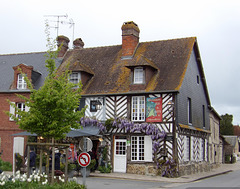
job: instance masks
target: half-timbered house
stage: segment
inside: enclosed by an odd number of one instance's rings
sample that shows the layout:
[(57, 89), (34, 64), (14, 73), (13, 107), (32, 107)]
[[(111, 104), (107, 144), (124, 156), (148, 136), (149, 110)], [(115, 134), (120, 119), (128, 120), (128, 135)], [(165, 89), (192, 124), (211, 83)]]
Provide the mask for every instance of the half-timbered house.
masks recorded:
[[(154, 171), (158, 161), (164, 158), (175, 159), (180, 166), (179, 170), (189, 164), (195, 172), (201, 164), (201, 167), (208, 165), (208, 139), (210, 131), (210, 124), (209, 117), (211, 105), (200, 54), (196, 37), (154, 41), (148, 42), (139, 42), (139, 35), (140, 31), (138, 25), (133, 22), (125, 22), (122, 26), (122, 45), (88, 48), (83, 48), (84, 44), (80, 38), (74, 41), (74, 48), (67, 51), (59, 68), (60, 71), (64, 71), (68, 65), (72, 72), (70, 80), (74, 82), (82, 81), (83, 86), (81, 106), (87, 105), (88, 107), (85, 113), (86, 117), (93, 117), (104, 122), (110, 119), (114, 119), (121, 118), (130, 122), (122, 121), (107, 129), (103, 137), (108, 146), (109, 158), (113, 168), (113, 172), (125, 172), (143, 174), (150, 174), (155, 173)], [(101, 104), (101, 109), (97, 108)]]

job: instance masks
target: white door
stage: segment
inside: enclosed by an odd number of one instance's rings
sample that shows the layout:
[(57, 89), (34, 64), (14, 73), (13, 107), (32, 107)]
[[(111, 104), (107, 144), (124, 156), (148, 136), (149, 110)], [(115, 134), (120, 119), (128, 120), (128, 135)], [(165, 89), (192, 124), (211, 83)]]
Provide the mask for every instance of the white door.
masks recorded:
[(117, 172), (126, 173), (126, 165), (127, 161), (126, 152), (126, 139), (117, 139), (115, 140), (114, 149), (114, 172)]
[(24, 156), (24, 137), (14, 137), (13, 152), (13, 173), (15, 173), (15, 154), (18, 153), (22, 156)]

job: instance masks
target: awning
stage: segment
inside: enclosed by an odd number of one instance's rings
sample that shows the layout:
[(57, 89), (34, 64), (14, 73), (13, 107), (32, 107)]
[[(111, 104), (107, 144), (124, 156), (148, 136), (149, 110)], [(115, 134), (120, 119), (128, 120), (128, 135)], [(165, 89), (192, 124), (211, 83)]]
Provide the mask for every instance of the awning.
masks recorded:
[[(68, 134), (67, 132), (66, 137), (72, 137), (73, 139), (73, 137), (90, 136), (95, 136), (99, 134), (99, 128), (95, 126), (85, 126), (87, 127), (82, 127), (82, 129), (72, 129)], [(37, 136), (37, 134), (28, 132), (26, 131), (18, 133), (11, 135), (14, 136)]]
[(99, 128), (95, 126), (85, 126), (87, 127), (82, 127), (82, 129), (76, 129), (72, 130), (68, 133), (65, 135), (68, 137), (74, 137), (89, 136), (95, 136), (99, 134)]
[(13, 136), (37, 136), (37, 134), (25, 131), (22, 132), (13, 134), (11, 135)]

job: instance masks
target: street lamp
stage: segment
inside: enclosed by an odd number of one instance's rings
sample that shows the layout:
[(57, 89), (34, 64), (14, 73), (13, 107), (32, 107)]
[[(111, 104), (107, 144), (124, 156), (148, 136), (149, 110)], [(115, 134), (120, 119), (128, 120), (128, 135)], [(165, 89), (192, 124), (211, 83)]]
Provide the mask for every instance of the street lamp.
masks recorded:
[(101, 110), (102, 106), (101, 102), (98, 100), (97, 99), (95, 106), (96, 104), (96, 109), (99, 110)]
[(167, 103), (168, 108), (168, 112), (172, 115), (173, 115), (174, 107), (174, 102), (172, 100), (168, 100), (170, 101)]

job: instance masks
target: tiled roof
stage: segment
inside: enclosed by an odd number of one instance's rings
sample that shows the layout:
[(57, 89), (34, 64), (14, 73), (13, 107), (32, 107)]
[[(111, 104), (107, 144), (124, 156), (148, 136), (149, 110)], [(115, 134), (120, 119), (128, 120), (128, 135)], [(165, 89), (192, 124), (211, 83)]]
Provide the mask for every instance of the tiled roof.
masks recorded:
[(59, 69), (63, 72), (68, 63), (72, 68), (74, 63), (76, 67), (86, 67), (91, 69), (93, 76), (87, 85), (83, 89), (83, 95), (92, 95), (130, 93), (131, 77), (131, 72), (129, 67), (134, 66), (149, 66), (157, 70), (144, 90), (138, 92), (169, 91), (174, 91), (179, 90), (182, 81), (184, 77), (185, 71), (196, 41), (196, 37), (187, 38), (168, 40), (139, 43), (135, 53), (132, 59), (125, 59), (121, 57), (122, 54), (121, 45), (113, 46), (69, 50), (65, 56), (62, 64)]
[[(14, 78), (14, 72), (13, 68), (14, 66), (18, 66), (20, 64), (24, 64), (28, 66), (33, 66), (33, 74), (37, 73), (36, 72), (41, 74), (41, 75), (38, 80), (34, 82), (34, 88), (37, 89), (43, 85), (45, 78), (48, 74), (47, 70), (45, 66), (45, 61), (46, 57), (44, 56), (47, 52), (40, 52), (36, 53), (32, 53), (12, 54), (0, 55), (0, 92), (6, 92), (10, 91), (10, 87), (13, 82)], [(60, 62), (57, 61), (56, 66), (59, 66)]]
[(235, 147), (237, 140), (237, 136), (229, 136), (225, 135), (222, 137), (224, 137), (226, 141), (234, 147)]

